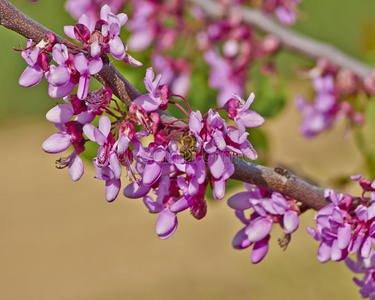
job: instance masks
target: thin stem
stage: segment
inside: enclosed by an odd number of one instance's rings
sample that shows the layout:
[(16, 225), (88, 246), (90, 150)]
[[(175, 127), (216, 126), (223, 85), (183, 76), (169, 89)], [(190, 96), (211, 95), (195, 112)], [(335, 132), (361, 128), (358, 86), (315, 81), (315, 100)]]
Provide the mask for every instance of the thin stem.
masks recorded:
[(176, 106), (182, 110), (189, 118), (190, 116), (182, 106), (177, 103), (173, 101), (170, 101), (168, 102)]
[(186, 104), (190, 113), (193, 111), (191, 108), (189, 103), (188, 102), (183, 96), (179, 95), (173, 94), (174, 97), (178, 97), (182, 99), (183, 99), (183, 100)]
[(170, 134), (166, 136), (168, 138), (184, 130), (187, 130), (185, 129), (189, 126), (185, 126), (184, 128), (181, 128), (175, 131), (174, 131)]

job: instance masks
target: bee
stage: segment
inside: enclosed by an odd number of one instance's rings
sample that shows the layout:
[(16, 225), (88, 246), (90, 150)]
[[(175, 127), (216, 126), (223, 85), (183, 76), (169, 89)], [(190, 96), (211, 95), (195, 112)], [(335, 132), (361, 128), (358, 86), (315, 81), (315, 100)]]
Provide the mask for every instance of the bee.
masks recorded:
[(188, 162), (194, 162), (195, 160), (196, 151), (198, 150), (197, 143), (197, 138), (193, 135), (187, 135), (189, 136), (184, 136), (181, 141), (182, 146), (180, 147), (179, 151), (183, 159)]

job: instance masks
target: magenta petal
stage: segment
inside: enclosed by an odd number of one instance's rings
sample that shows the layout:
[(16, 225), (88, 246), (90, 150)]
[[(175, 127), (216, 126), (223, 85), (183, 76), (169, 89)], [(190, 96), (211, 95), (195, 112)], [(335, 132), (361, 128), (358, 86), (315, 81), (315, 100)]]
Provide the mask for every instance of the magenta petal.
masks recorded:
[(110, 180), (106, 180), (105, 186), (105, 197), (108, 202), (111, 202), (115, 200), (120, 190), (121, 186), (121, 180), (119, 179), (108, 179)]
[(322, 241), (318, 249), (317, 257), (319, 261), (323, 263), (329, 261), (331, 258), (331, 245), (326, 242), (327, 241)]
[(357, 216), (359, 220), (363, 221), (367, 221), (369, 219), (368, 216), (368, 211), (367, 207), (366, 207), (362, 205), (361, 205), (359, 206), (355, 209), (355, 211)]
[(111, 130), (111, 122), (108, 116), (104, 115), (99, 119), (99, 129), (103, 134), (106, 138), (108, 137), (109, 133)]
[(119, 37), (117, 36), (112, 39), (109, 41), (110, 51), (113, 57), (118, 60), (121, 60), (125, 58), (125, 48), (123, 43)]
[(148, 67), (150, 68), (147, 68), (146, 73), (144, 80), (144, 83), (147, 90), (148, 91), (151, 93), (154, 91), (153, 80), (154, 82), (155, 75), (152, 67)]
[(355, 238), (351, 238), (348, 248), (350, 254), (354, 254), (358, 252), (359, 251), (363, 241), (364, 235), (364, 234), (361, 230), (356, 236)]
[(163, 210), (159, 215), (156, 224), (156, 232), (160, 239), (166, 239), (170, 237), (175, 231), (177, 228), (178, 223), (176, 215), (168, 210)]
[(226, 179), (225, 181), (222, 177), (221, 179), (214, 182), (213, 195), (216, 200), (222, 200), (225, 195)]
[(249, 192), (241, 192), (231, 196), (228, 200), (228, 206), (234, 209), (239, 210), (245, 210), (251, 208), (251, 204), (249, 200)]
[(78, 86), (77, 93), (78, 98), (81, 100), (85, 99), (87, 97), (88, 91), (89, 86), (90, 78), (89, 76), (84, 75), (80, 77), (79, 80)]
[(244, 156), (249, 159), (252, 160), (256, 160), (258, 157), (258, 155), (256, 151), (253, 147), (250, 142), (246, 140), (243, 144), (240, 145), (240, 149)]
[(285, 233), (287, 233), (289, 234), (294, 232), (298, 228), (299, 224), (299, 219), (297, 213), (293, 211), (290, 210), (285, 213), (283, 218), (284, 228)]
[(363, 243), (361, 248), (361, 252), (360, 253), (363, 258), (369, 258), (372, 244), (373, 238), (369, 236), (367, 237), (366, 237)]
[(267, 217), (259, 217), (255, 219), (247, 226), (245, 232), (248, 236), (248, 239), (252, 242), (257, 242), (265, 238), (270, 232), (272, 228), (273, 223), (271, 219)]
[(124, 13), (120, 13), (115, 16), (119, 19), (119, 23), (121, 23), (118, 25), (122, 26), (125, 25), (128, 20), (128, 16)]
[(93, 134), (94, 132), (94, 141), (98, 143), (98, 144), (102, 146), (106, 143), (107, 143), (107, 137), (105, 136), (104, 135), (98, 128), (94, 127)]
[(251, 254), (251, 262), (254, 264), (258, 263), (264, 258), (267, 253), (269, 248), (268, 243), (268, 239), (264, 239), (255, 243)]
[(56, 133), (51, 136), (44, 141), (42, 145), (42, 148), (45, 152), (50, 153), (59, 153), (64, 151), (68, 149), (71, 143), (70, 142), (70, 136), (67, 134)]
[(245, 227), (238, 232), (233, 239), (232, 244), (233, 248), (241, 250), (242, 249), (244, 249), (248, 247), (253, 243), (249, 241), (247, 236), (245, 233), (245, 231), (246, 227)]
[[(244, 110), (248, 110), (250, 106), (253, 102), (255, 98), (255, 94), (252, 92), (249, 96), (244, 105), (241, 109)], [(234, 95), (237, 97), (235, 98), (241, 99), (238, 95)]]
[(150, 95), (151, 94), (146, 94), (136, 98), (133, 102), (133, 103), (141, 105), (142, 107), (147, 113), (155, 111), (159, 108), (160, 104), (161, 103), (156, 102)]
[[(248, 128), (254, 128), (259, 127), (263, 125), (265, 121), (265, 119), (257, 113), (253, 111), (245, 111), (241, 113), (240, 118), (242, 121), (244, 126)], [(235, 121), (237, 119), (236, 117)]]
[(145, 196), (143, 199), (143, 201), (145, 205), (149, 210), (150, 213), (157, 213), (161, 211), (162, 211), (162, 205), (159, 203), (154, 201), (152, 197), (148, 196)]
[(306, 228), (308, 233), (317, 241), (321, 241), (322, 239), (322, 238), (318, 232), (313, 228), (309, 227)]
[(108, 17), (109, 16), (107, 15), (112, 13), (110, 6), (108, 4), (104, 4), (106, 5), (103, 5), (100, 11), (100, 19), (105, 20), (107, 20)]
[(46, 115), (47, 120), (53, 123), (58, 123), (63, 124), (68, 122), (73, 117), (74, 113), (73, 107), (71, 105), (65, 104), (59, 104), (53, 108), (48, 111)]
[(53, 59), (59, 64), (57, 65), (63, 65), (65, 62), (69, 57), (68, 50), (66, 46), (61, 44), (55, 44), (55, 45), (52, 50)]
[(159, 163), (155, 162), (150, 162), (152, 163), (148, 163), (145, 167), (143, 175), (143, 183), (146, 185), (151, 185), (156, 182), (156, 180), (160, 177), (161, 173), (161, 166)]
[(64, 26), (64, 31), (65, 35), (72, 39), (76, 39), (74, 31), (74, 26), (70, 26), (70, 25), (68, 26)]
[(203, 121), (202, 115), (200, 111), (196, 111), (198, 112), (193, 112), (190, 114), (189, 123), (189, 128), (191, 131), (199, 134), (203, 126), (202, 119)]
[(50, 71), (48, 81), (55, 86), (60, 86), (58, 87), (64, 86), (68, 83), (70, 79), (70, 75), (67, 67), (63, 66), (54, 67), (52, 65)]
[(362, 270), (361, 266), (348, 257), (345, 260), (345, 262), (348, 268), (352, 271), (356, 273), (360, 273)]
[(96, 141), (95, 140), (94, 130), (97, 129), (91, 124), (85, 124), (83, 127), (83, 131), (86, 136), (92, 141)]
[(338, 246), (340, 249), (344, 249), (348, 247), (351, 237), (352, 230), (350, 225), (345, 223), (338, 228), (337, 236), (338, 242)]
[(126, 186), (123, 192), (124, 196), (128, 198), (134, 199), (143, 197), (146, 195), (147, 195), (151, 188), (150, 186), (145, 186), (147, 185), (140, 184), (134, 181), (135, 182), (133, 182)]
[(279, 193), (275, 192), (273, 192), (271, 197), (272, 199), (272, 205), (276, 212), (281, 215), (285, 213), (288, 208), (288, 206), (285, 197)]
[(96, 74), (101, 71), (101, 70), (103, 67), (103, 62), (101, 58), (99, 57), (97, 57), (90, 61), (90, 62), (88, 66), (90, 74), (92, 75)]
[(70, 80), (66, 85), (62, 86), (54, 86), (53, 84), (49, 84), (48, 93), (51, 98), (55, 98), (56, 99), (58, 98), (62, 98), (70, 94), (74, 89), (76, 85), (76, 83), (71, 77)]
[[(191, 196), (196, 196), (198, 194), (200, 186), (197, 181), (197, 179), (196, 177), (192, 177), (189, 183), (188, 190), (188, 194)], [(224, 191), (225, 193), (225, 188)]]
[(195, 174), (194, 174), (197, 179), (197, 181), (199, 184), (203, 184), (205, 180), (206, 176), (206, 165), (203, 158), (198, 157), (196, 160), (196, 165)]
[(123, 61), (126, 63), (130, 64), (131, 66), (138, 67), (143, 66), (143, 63), (137, 60), (131, 56), (127, 53), (126, 54), (125, 59)]
[(190, 207), (194, 202), (194, 200), (192, 199), (188, 199), (184, 197), (183, 197), (176, 202), (170, 206), (170, 211), (174, 213), (177, 213), (182, 211)]
[(220, 178), (224, 172), (225, 168), (224, 162), (223, 159), (223, 153), (218, 151), (214, 153), (213, 153), (208, 156), (208, 162), (209, 168), (213, 177), (218, 178)]
[(75, 56), (74, 61), (75, 66), (78, 72), (83, 74), (87, 73), (88, 66), (88, 62), (87, 59), (83, 53), (80, 53)]
[(113, 171), (115, 178), (120, 179), (122, 172), (121, 164), (120, 163), (116, 153), (112, 151), (110, 154), (109, 159), (111, 170)]
[(21, 75), (19, 79), (19, 84), (24, 87), (30, 87), (34, 86), (40, 82), (43, 77), (44, 72), (43, 71), (39, 66), (33, 67), (28, 66)]
[(98, 40), (96, 40), (95, 42), (94, 40), (94, 44), (93, 42), (90, 48), (91, 56), (94, 58), (98, 57), (100, 55), (101, 51), (101, 50)]
[(73, 154), (70, 160), (69, 167), (69, 173), (72, 180), (75, 181), (79, 180), (82, 176), (84, 172), (84, 167), (82, 159), (76, 154)]
[(76, 121), (84, 125), (84, 124), (91, 123), (95, 118), (95, 114), (90, 111), (84, 111), (82, 112), (76, 116), (75, 121)]
[(345, 252), (338, 247), (338, 243), (337, 239), (334, 239), (332, 244), (331, 251), (331, 260), (334, 261), (340, 261), (344, 259), (346, 257), (344, 257), (347, 252)]
[(121, 135), (117, 141), (114, 145), (114, 148), (118, 150), (116, 152), (119, 154), (123, 154), (128, 148), (130, 141), (128, 137), (124, 134), (121, 134)]
[(375, 203), (374, 203), (369, 207), (368, 208), (368, 218), (369, 220), (375, 217)]
[[(26, 63), (30, 66), (34, 66), (37, 63), (40, 50), (40, 48), (39, 47), (35, 47), (34, 50), (30, 51), (31, 50), (26, 50), (21, 52), (21, 56), (25, 59)], [(28, 47), (31, 46), (28, 41)]]

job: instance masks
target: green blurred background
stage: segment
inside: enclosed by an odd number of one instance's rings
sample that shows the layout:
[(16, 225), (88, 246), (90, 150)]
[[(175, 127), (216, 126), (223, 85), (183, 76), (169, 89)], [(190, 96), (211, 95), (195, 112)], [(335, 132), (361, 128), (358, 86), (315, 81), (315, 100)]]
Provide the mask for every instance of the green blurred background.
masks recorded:
[[(45, 79), (35, 87), (26, 89), (18, 86), (18, 78), (27, 65), (18, 53), (12, 49), (26, 44), (25, 38), (0, 27), (0, 38), (2, 42), (0, 83), (2, 90), (0, 117), (1, 156), (4, 160), (0, 179), (2, 206), (0, 213), (1, 262), (0, 281), (0, 299), (195, 299), (360, 299), (358, 288), (352, 281), (353, 274), (341, 263), (320, 264), (316, 258), (317, 243), (306, 234), (305, 226), (313, 226), (313, 211), (302, 217), (300, 228), (285, 253), (278, 247), (277, 240), (281, 235), (281, 229), (274, 230), (270, 244), (271, 248), (264, 261), (257, 265), (250, 264), (250, 250), (236, 251), (231, 248), (231, 239), (242, 226), (224, 201), (209, 203), (208, 216), (199, 222), (190, 217), (187, 212), (179, 215), (180, 226), (174, 236), (165, 241), (158, 240), (154, 228), (157, 216), (149, 214), (140, 200), (130, 200), (120, 196), (114, 203), (108, 204), (104, 198), (104, 184), (93, 179), (94, 171), (87, 162), (84, 176), (77, 184), (71, 181), (66, 170), (59, 171), (54, 168), (54, 161), (59, 156), (47, 155), (41, 149), (42, 142), (56, 130), (44, 117), (47, 110), (58, 102), (48, 97)], [(298, 135), (298, 127), (301, 117), (292, 104), (294, 96), (300, 94), (312, 96), (310, 83), (297, 78), (294, 73), (300, 64), (308, 66), (313, 62), (289, 53), (282, 53), (278, 59), (281, 76), (280, 90), (270, 90), (271, 85), (262, 78), (254, 76), (254, 88), (258, 90), (254, 108), (270, 115), (261, 131), (256, 134), (254, 143), (268, 151), (260, 151), (271, 167), (283, 165), (326, 186), (337, 182), (337, 178), (365, 172), (365, 161), (355, 144), (353, 133), (345, 133), (344, 123), (308, 142)], [(329, 42), (361, 60), (370, 63), (375, 62), (375, 2), (369, 0), (355, 1), (340, 1), (306, 0), (300, 4), (301, 18), (295, 29), (323, 41)], [(15, 0), (13, 4), (34, 19), (59, 34), (63, 35), (62, 26), (75, 23), (64, 10), (62, 0), (31, 2)], [(200, 73), (207, 74), (207, 70), (203, 70), (193, 78), (194, 87), (189, 99), (193, 108), (208, 105), (206, 100), (212, 98), (214, 93), (205, 89)], [(150, 66), (146, 64), (139, 73), (131, 67), (120, 67), (126, 77), (141, 91), (145, 91), (142, 80), (145, 69)], [(280, 114), (272, 114), (272, 101), (266, 100), (256, 106), (263, 99), (279, 99), (284, 109)], [(372, 142), (373, 130), (369, 124), (363, 129), (367, 140)], [(235, 186), (228, 191), (227, 198), (241, 187)], [(358, 188), (347, 186), (346, 191), (358, 193)], [(131, 53), (143, 62), (142, 55)], [(367, 118), (373, 120), (373, 113), (369, 112)]]

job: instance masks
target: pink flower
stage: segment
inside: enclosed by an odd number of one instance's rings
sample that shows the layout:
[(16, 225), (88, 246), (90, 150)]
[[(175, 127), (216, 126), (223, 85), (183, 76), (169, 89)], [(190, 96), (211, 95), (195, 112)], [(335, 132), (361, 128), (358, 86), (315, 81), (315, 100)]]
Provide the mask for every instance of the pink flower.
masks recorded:
[[(279, 223), (283, 228), (286, 235), (289, 235), (298, 229), (299, 221), (298, 216), (300, 213), (299, 208), (293, 200), (287, 199), (280, 194), (269, 190), (248, 184), (243, 184), (248, 191), (237, 193), (228, 199), (228, 204), (231, 208), (235, 209), (236, 215), (246, 226), (238, 232), (234, 238), (232, 244), (235, 249), (244, 249), (254, 244), (252, 252), (251, 259), (252, 263), (258, 263), (264, 258), (268, 250), (268, 241), (270, 238), (270, 233), (273, 225)], [(245, 215), (245, 211), (251, 208), (253, 212), (248, 219)]]

